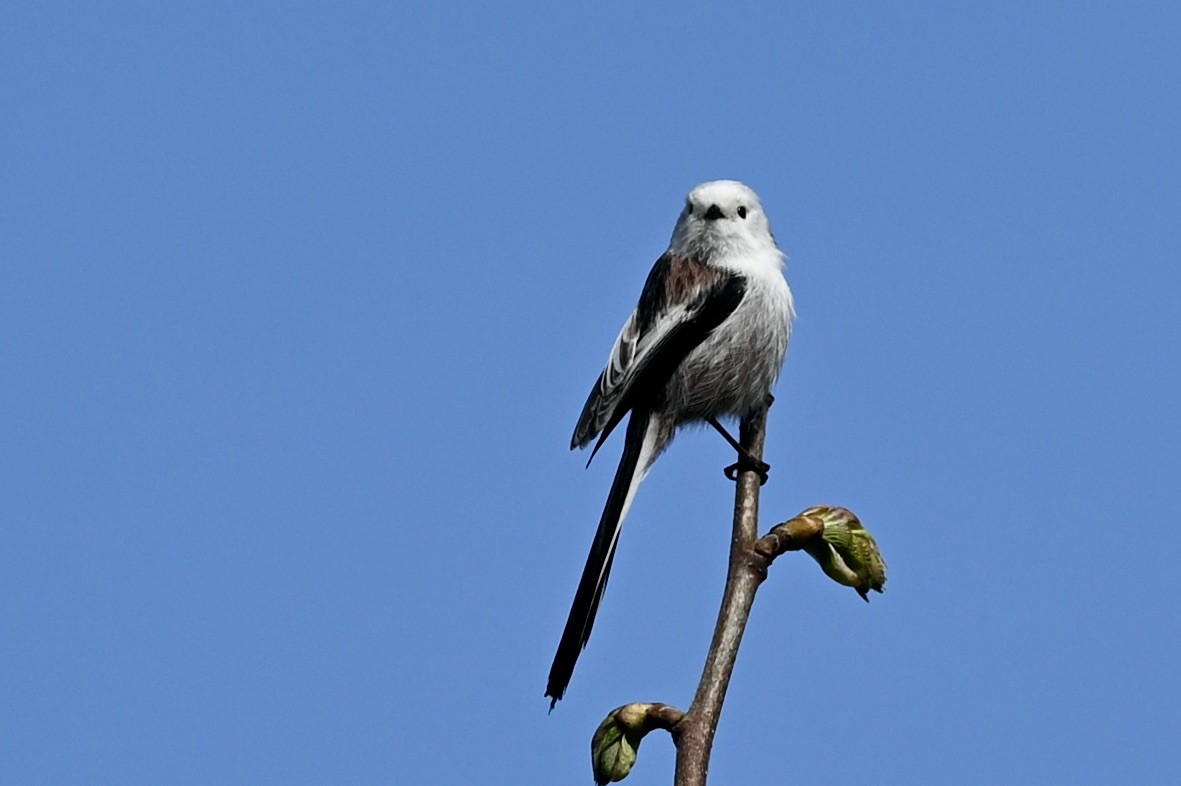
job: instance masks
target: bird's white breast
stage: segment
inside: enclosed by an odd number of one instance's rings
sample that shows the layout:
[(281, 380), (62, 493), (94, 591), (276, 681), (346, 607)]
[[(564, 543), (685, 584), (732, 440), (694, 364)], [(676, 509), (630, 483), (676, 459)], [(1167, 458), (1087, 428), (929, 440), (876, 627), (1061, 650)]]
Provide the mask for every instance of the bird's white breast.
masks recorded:
[(792, 293), (782, 273), (782, 254), (774, 246), (756, 254), (749, 253), (729, 255), (713, 260), (714, 265), (742, 275), (746, 282), (745, 296), (737, 309), (700, 345), (684, 361), (671, 383), (669, 402), (678, 422), (698, 420), (713, 415), (745, 415), (763, 403), (779, 375), (790, 337), (794, 311)]

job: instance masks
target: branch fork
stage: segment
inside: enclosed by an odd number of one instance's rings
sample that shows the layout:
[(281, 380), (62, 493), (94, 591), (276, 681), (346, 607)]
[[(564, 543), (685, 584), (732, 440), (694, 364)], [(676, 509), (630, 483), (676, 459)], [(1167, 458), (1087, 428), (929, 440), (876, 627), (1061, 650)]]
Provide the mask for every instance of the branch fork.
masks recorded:
[(840, 507), (814, 506), (773, 528), (760, 538), (757, 534), (761, 460), (764, 446), (768, 404), (743, 420), (740, 431), (740, 452), (752, 458), (737, 476), (729, 568), (722, 603), (703, 673), (692, 703), (686, 712), (661, 703), (632, 703), (613, 710), (600, 725), (592, 741), (592, 764), (597, 785), (624, 779), (635, 763), (640, 739), (655, 728), (670, 732), (677, 751), (674, 786), (705, 786), (710, 756), (719, 717), (756, 591), (767, 576), (770, 564), (787, 551), (805, 551), (817, 561), (824, 573), (838, 583), (854, 588), (863, 599), (868, 600), (868, 590), (883, 591), (886, 565), (873, 538), (852, 512)]

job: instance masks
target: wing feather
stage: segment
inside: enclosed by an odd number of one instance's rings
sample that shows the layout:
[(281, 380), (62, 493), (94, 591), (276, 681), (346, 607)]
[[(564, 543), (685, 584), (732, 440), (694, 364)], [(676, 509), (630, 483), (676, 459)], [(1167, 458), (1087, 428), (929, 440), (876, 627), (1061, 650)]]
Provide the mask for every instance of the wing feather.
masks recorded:
[(587, 399), (572, 438), (571, 448), (584, 448), (598, 437), (591, 458), (628, 411), (647, 398), (659, 397), (681, 361), (738, 307), (745, 293), (745, 281), (741, 276), (667, 253), (657, 261), (647, 279), (638, 304), (618, 336), (607, 363)]

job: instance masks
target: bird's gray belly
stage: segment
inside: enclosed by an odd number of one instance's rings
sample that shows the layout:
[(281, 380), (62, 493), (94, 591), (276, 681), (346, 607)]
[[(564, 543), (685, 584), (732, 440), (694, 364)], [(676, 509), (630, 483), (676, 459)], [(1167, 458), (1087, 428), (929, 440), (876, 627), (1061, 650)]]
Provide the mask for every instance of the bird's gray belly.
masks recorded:
[(666, 392), (664, 409), (680, 423), (728, 415), (742, 416), (762, 405), (778, 376), (785, 353), (789, 328), (786, 313), (779, 313), (767, 299), (756, 295), (745, 302), (704, 342), (688, 355), (670, 381)]

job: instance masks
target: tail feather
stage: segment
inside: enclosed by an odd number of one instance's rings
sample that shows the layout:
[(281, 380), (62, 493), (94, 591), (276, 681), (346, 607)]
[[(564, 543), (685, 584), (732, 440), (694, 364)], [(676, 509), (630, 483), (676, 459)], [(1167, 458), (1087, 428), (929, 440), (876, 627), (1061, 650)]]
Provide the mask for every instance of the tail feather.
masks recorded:
[(551, 698), (551, 710), (562, 697), (569, 683), (578, 657), (588, 641), (600, 601), (609, 576), (623, 521), (632, 503), (635, 493), (651, 462), (655, 451), (656, 431), (650, 413), (633, 409), (628, 423), (623, 452), (599, 523), (549, 675), (545, 695)]

